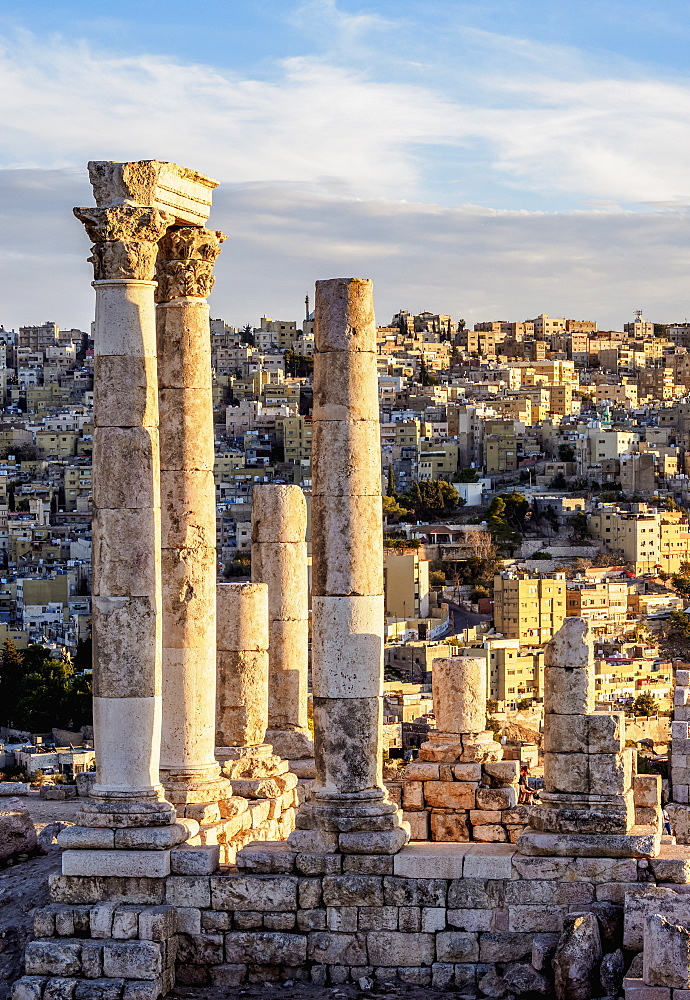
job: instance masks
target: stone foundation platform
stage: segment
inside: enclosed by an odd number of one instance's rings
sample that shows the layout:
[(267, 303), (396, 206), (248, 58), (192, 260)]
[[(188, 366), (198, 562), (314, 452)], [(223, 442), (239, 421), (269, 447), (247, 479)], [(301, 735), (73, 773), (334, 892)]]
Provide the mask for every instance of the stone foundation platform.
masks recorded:
[[(525, 857), (508, 844), (410, 844), (394, 856), (294, 854), (284, 843), (258, 843), (239, 852), (236, 868), (215, 870), (217, 854), (208, 849), (175, 848), (172, 874), (165, 878), (113, 878), (54, 876), (51, 882), (52, 905), (36, 912), (36, 938), (26, 949), (26, 975), (15, 986), (12, 1000), (155, 1000), (176, 982), (225, 986), (301, 979), (324, 985), (356, 981), (362, 977), (459, 990), (466, 998), (503, 995), (552, 995), (551, 959), (568, 913), (589, 911), (597, 915), (604, 955), (622, 947), (639, 952), (640, 914), (661, 905), (690, 908), (690, 850), (665, 844), (658, 859)], [(627, 910), (624, 942), (624, 902)]]

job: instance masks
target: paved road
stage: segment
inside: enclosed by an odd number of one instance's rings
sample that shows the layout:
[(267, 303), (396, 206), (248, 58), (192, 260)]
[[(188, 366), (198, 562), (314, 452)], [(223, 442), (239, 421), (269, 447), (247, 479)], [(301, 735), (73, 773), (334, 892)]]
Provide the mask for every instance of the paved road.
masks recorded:
[(448, 601), (450, 624), (441, 637), (446, 637), (457, 634), (482, 622), (490, 621), (493, 616), (485, 614), (478, 614), (467, 611), (454, 602)]

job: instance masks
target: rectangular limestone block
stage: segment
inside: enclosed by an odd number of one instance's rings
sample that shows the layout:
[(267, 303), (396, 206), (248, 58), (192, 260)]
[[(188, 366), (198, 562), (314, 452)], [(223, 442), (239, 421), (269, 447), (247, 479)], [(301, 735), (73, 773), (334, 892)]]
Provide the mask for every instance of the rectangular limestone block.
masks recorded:
[(552, 753), (544, 753), (544, 787), (547, 792), (587, 793), (589, 789), (588, 755), (584, 753)]
[(587, 715), (594, 713), (595, 699), (594, 677), (591, 671), (577, 667), (549, 666), (544, 670), (544, 710), (546, 714), (579, 715)]
[(367, 944), (369, 961), (377, 967), (416, 967), (430, 964), (434, 961), (435, 953), (435, 943), (433, 934), (417, 933), (408, 933), (389, 931), (372, 931), (367, 934)]
[(638, 892), (627, 892), (625, 896), (624, 911), (624, 935), (623, 946), (634, 951), (642, 951), (644, 946), (644, 930), (647, 917), (661, 912), (669, 921), (687, 926), (690, 919), (690, 898), (667, 887), (648, 887), (643, 884)]
[(680, 721), (673, 721), (671, 724), (671, 735), (673, 740), (678, 739), (688, 739), (688, 722)]
[(166, 648), (181, 650), (192, 648), (207, 650), (214, 645), (216, 612), (215, 570), (217, 557), (215, 547), (199, 546), (191, 548), (164, 548), (161, 552), (163, 622), (163, 644)]
[(163, 948), (162, 943), (151, 941), (118, 941), (113, 940), (103, 942), (103, 970), (105, 975), (109, 977), (120, 977), (129, 979), (154, 980), (163, 972)]
[(617, 753), (604, 753), (592, 754), (588, 755), (589, 769), (589, 788), (590, 794), (595, 795), (623, 794), (631, 787), (632, 779), (632, 750), (628, 749)]
[(171, 872), (178, 875), (212, 875), (219, 867), (219, 845), (199, 845), (195, 846), (183, 845), (173, 849), (170, 854)]
[(458, 810), (467, 810), (475, 808), (475, 798), (477, 786), (474, 782), (438, 781), (426, 781), (424, 785), (424, 797), (426, 805), (433, 808), (442, 808)]
[(329, 698), (356, 698), (381, 696), (383, 680), (383, 640), (384, 596), (314, 596), (312, 602), (312, 665), (314, 697)]
[(625, 715), (621, 712), (608, 713), (600, 712), (587, 715), (588, 737), (588, 753), (617, 753), (625, 749)]
[(643, 976), (645, 983), (651, 986), (661, 986), (684, 990), (690, 988), (690, 930), (672, 922), (657, 914), (651, 914), (646, 917), (644, 929)]
[(544, 716), (544, 752), (567, 753), (586, 753), (588, 746), (588, 717), (583, 715), (565, 715), (549, 713)]
[(410, 839), (413, 841), (425, 841), (429, 840), (429, 814), (427, 810), (417, 810), (411, 811), (403, 810), (403, 821), (409, 823), (410, 829)]
[(142, 851), (114, 850), (65, 850), (62, 855), (62, 874), (66, 876), (100, 876), (161, 878), (170, 874), (170, 850)]
[(431, 840), (438, 842), (452, 842), (465, 843), (470, 841), (470, 830), (468, 822), (467, 813), (461, 812), (453, 812), (432, 810), (430, 817)]
[(632, 778), (632, 784), (635, 807), (641, 807), (654, 808), (660, 805), (661, 797), (661, 779), (660, 775), (634, 775)]

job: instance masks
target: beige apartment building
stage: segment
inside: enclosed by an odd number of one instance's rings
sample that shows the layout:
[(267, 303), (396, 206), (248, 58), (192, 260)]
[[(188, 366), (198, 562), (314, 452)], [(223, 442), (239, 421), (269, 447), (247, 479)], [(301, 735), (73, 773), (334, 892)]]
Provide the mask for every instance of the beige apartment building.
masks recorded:
[(384, 577), (385, 615), (400, 619), (427, 618), (429, 613), (429, 562), (421, 558), (416, 550), (408, 551), (385, 548), (384, 553)]
[(690, 559), (690, 533), (686, 514), (679, 512), (662, 512), (645, 504), (633, 504), (630, 510), (623, 510), (613, 503), (600, 506), (589, 518), (589, 530), (592, 537), (601, 540), (610, 551), (620, 553), (636, 574), (654, 573), (659, 570), (671, 574), (679, 572), (681, 563)]
[(566, 582), (564, 573), (554, 573), (536, 577), (525, 573), (507, 572), (494, 577), (494, 619), (496, 628), (507, 638), (517, 639), (528, 645), (540, 645), (549, 641), (562, 624), (566, 616)]

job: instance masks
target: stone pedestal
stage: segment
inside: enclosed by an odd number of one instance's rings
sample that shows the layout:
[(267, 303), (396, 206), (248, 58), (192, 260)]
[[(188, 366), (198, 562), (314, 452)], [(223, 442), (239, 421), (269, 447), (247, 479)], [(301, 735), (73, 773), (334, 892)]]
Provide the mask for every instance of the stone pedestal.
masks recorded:
[(625, 719), (623, 713), (594, 713), (595, 687), (592, 644), (587, 622), (579, 618), (569, 618), (547, 646), (545, 652), (544, 789), (540, 803), (530, 810), (530, 829), (518, 839), (518, 849), (528, 854), (554, 854), (554, 834), (560, 839), (560, 847), (577, 856), (655, 856), (661, 843), (658, 824), (636, 825), (633, 783), (633, 751), (625, 748)]
[(300, 777), (314, 777), (313, 744), (307, 721), (308, 661), (308, 577), (306, 532), (307, 524), (306, 502), (301, 488), (293, 485), (257, 485), (252, 492), (252, 581), (265, 583), (268, 587), (269, 664), (268, 685), (268, 728), (266, 738), (278, 755), (289, 760), (292, 768)]
[(312, 483), (312, 548), (313, 558), (312, 605), (312, 668), (316, 778), (311, 800), (298, 808), (297, 828), (287, 842), (294, 851), (394, 854), (409, 838), (409, 828), (402, 823), (400, 810), (388, 800), (382, 781), (383, 579), (380, 431), (378, 416), (376, 332), (370, 280), (334, 279), (316, 284)]
[(229, 782), (220, 778), (220, 768), (215, 758), (216, 618), (216, 514), (214, 474), (214, 443), (208, 295), (213, 285), (212, 269), (225, 235), (202, 228), (188, 226), (171, 228), (160, 242), (157, 263), (157, 331), (162, 517), (163, 720), (161, 744), (161, 779), (179, 814), (204, 820), (206, 805), (231, 796)]

